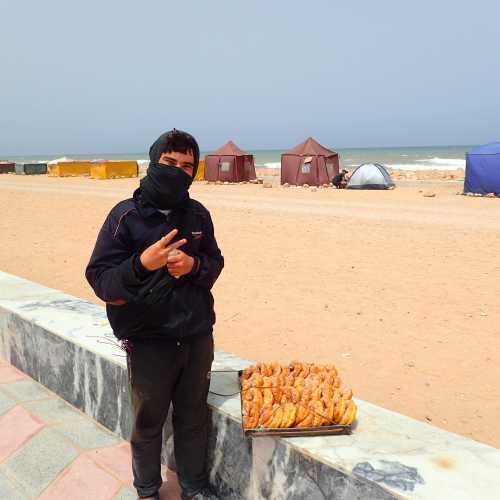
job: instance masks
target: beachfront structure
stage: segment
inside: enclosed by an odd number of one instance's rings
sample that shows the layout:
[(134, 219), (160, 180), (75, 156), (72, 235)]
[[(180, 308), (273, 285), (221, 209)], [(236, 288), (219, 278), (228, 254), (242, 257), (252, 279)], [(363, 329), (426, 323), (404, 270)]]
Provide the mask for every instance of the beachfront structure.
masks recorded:
[(90, 176), (90, 170), (92, 165), (92, 161), (64, 160), (60, 160), (62, 161), (49, 162), (48, 169), (48, 173), (49, 177), (67, 177), (86, 176)]
[(15, 171), (16, 175), (42, 175), (47, 174), (47, 163), (15, 163)]
[(130, 178), (138, 176), (138, 165), (137, 161), (117, 160), (118, 161), (106, 160), (97, 160), (92, 163), (90, 169), (90, 177), (96, 179)]
[(11, 162), (4, 161), (0, 161), (0, 174), (3, 174), (15, 172), (15, 163)]
[(390, 189), (396, 186), (395, 185), (390, 175), (384, 166), (378, 163), (366, 163), (359, 166), (352, 174), (346, 187), (346, 189)]
[(464, 184), (464, 192), (487, 194), (491, 193), (500, 194), (500, 142), (496, 142), (481, 146), (472, 150), (466, 154), (466, 168)]
[(194, 179), (196, 181), (204, 180), (205, 178), (205, 161), (204, 159), (200, 159), (199, 161), (198, 168), (196, 172), (196, 175)]
[(238, 182), (247, 181), (256, 179), (254, 156), (240, 149), (232, 140), (221, 147), (205, 156), (205, 179), (209, 181)]
[(333, 177), (339, 173), (339, 154), (324, 147), (310, 136), (307, 140), (281, 155), (281, 184), (300, 185), (306, 184), (312, 186), (317, 186), (330, 183)]

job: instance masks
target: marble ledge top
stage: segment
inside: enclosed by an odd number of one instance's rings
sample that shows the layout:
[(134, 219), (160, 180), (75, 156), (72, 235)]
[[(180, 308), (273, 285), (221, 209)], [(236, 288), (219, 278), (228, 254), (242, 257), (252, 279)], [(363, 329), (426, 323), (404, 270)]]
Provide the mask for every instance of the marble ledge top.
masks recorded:
[[(500, 450), (443, 430), (360, 400), (356, 400), (359, 408), (357, 423), (351, 436), (288, 438), (283, 441), (305, 455), (349, 474), (353, 473), (375, 481), (402, 498), (430, 499), (441, 498), (467, 499), (476, 498), (499, 498), (500, 484)], [(125, 367), (125, 360), (110, 330), (104, 308), (63, 293), (0, 271), (0, 307)], [(216, 351), (212, 374), (210, 404), (239, 423), (241, 414), (237, 375), (229, 371), (247, 367), (251, 362), (228, 353)], [(213, 393), (228, 395), (234, 396), (221, 396)]]

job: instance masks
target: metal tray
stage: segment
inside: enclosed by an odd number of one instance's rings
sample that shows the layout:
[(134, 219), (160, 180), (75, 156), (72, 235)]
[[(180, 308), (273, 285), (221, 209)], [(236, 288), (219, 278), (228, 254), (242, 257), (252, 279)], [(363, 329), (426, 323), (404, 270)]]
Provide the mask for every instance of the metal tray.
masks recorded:
[[(352, 432), (352, 425), (342, 425), (336, 424), (317, 427), (285, 428), (259, 428), (247, 429), (243, 428), (243, 414), (242, 415), (242, 428), (245, 436), (262, 437), (268, 436), (289, 437), (323, 436), (332, 435), (350, 435)], [(238, 384), (240, 388), (240, 398), (241, 412), (243, 413), (243, 404), (240, 378), (244, 370), (238, 370)]]

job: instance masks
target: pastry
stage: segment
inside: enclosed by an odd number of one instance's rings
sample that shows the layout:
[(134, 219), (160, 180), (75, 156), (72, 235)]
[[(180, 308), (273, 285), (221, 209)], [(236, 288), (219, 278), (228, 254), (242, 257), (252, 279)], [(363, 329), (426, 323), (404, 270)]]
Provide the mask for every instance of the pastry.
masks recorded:
[(292, 361), (289, 365), (283, 366), (277, 362), (267, 363), (258, 363), (243, 370), (240, 380), (241, 388), (243, 427), (247, 429), (262, 427), (266, 428), (315, 427), (335, 424), (350, 425), (356, 417), (357, 407), (352, 399), (353, 395), (351, 388), (342, 388), (342, 381), (334, 364), (320, 365)]

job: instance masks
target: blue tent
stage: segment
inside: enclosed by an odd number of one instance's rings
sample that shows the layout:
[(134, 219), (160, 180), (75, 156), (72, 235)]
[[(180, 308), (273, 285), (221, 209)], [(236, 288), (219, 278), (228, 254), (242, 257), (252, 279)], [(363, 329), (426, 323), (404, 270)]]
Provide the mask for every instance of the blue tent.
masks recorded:
[(466, 154), (466, 169), (464, 185), (464, 192), (480, 193), (482, 194), (493, 193), (500, 194), (500, 142), (480, 146)]

